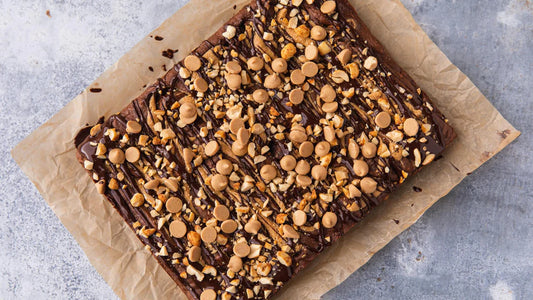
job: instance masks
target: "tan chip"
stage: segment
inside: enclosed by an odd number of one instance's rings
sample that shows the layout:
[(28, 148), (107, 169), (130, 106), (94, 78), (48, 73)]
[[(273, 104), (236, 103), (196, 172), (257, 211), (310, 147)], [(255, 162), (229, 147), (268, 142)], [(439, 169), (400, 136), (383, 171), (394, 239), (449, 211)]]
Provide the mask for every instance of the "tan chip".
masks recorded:
[(208, 85), (206, 81), (201, 77), (199, 77), (194, 80), (194, 89), (199, 92), (206, 92), (208, 88)]
[(417, 121), (413, 118), (409, 118), (405, 120), (403, 129), (407, 136), (413, 136), (417, 135), (419, 129), (419, 125)]
[(292, 171), (296, 166), (296, 159), (291, 155), (285, 155), (280, 161), (281, 168), (286, 171)]
[(307, 134), (305, 130), (302, 126), (298, 125), (296, 125), (292, 127), (290, 132), (289, 135), (289, 139), (294, 143), (302, 143), (306, 141), (307, 139)]
[(306, 160), (302, 159), (296, 164), (296, 166), (294, 169), (296, 172), (297, 173), (301, 175), (307, 175), (311, 169), (311, 166)]
[(212, 243), (216, 240), (217, 236), (217, 231), (214, 226), (208, 226), (203, 229), (202, 230), (200, 234), (201, 236), (202, 241), (206, 243)]
[(336, 7), (336, 2), (332, 0), (328, 0), (323, 3), (320, 8), (321, 12), (325, 14), (330, 14), (334, 12)]
[(281, 80), (277, 74), (271, 74), (267, 76), (264, 81), (264, 87), (268, 89), (277, 89), (281, 84)]
[(319, 53), (318, 48), (313, 44), (309, 44), (311, 45), (306, 46), (305, 51), (305, 57), (309, 60), (314, 60), (318, 58)]
[(289, 94), (289, 100), (292, 104), (296, 104), (297, 105), (303, 102), (304, 98), (304, 92), (299, 88), (295, 89), (293, 89)]
[(329, 142), (325, 141), (320, 141), (322, 142), (317, 143), (314, 150), (315, 150), (315, 154), (319, 156), (320, 157), (322, 157), (328, 154), (331, 146)]
[(336, 97), (336, 93), (334, 89), (330, 84), (325, 84), (321, 89), (320, 93), (320, 97), (323, 101), (328, 102), (332, 102), (334, 101)]
[(377, 182), (373, 179), (369, 177), (364, 177), (360, 182), (361, 191), (368, 194), (373, 193), (377, 188)]
[(142, 128), (142, 127), (138, 122), (129, 120), (131, 121), (129, 121), (127, 122), (126, 127), (126, 132), (132, 134), (136, 134), (141, 132)]
[(312, 181), (310, 177), (303, 175), (297, 175), (296, 177), (296, 181), (297, 185), (304, 188), (310, 186), (312, 183)]
[(237, 134), (240, 128), (243, 128), (245, 125), (245, 123), (243, 119), (238, 117), (231, 121), (229, 125), (230, 125), (230, 130), (233, 134)]
[(241, 258), (235, 255), (231, 257), (228, 263), (228, 269), (236, 273), (240, 271), (242, 269), (243, 263)]
[(237, 230), (238, 226), (237, 222), (231, 219), (227, 219), (229, 220), (225, 220), (221, 225), (221, 230), (225, 233), (229, 234), (235, 232), (233, 231)]
[(351, 50), (349, 49), (343, 49), (336, 57), (338, 60), (342, 65), (346, 65), (351, 59)]
[(181, 211), (183, 205), (181, 199), (180, 199), (176, 197), (170, 197), (167, 201), (165, 205), (168, 212), (169, 211), (171, 213), (177, 213)]
[(299, 147), (299, 155), (305, 158), (311, 156), (313, 152), (314, 148), (313, 144), (311, 142), (307, 141), (304, 141)]
[(360, 149), (358, 145), (355, 140), (351, 139), (350, 138), (348, 145), (348, 152), (350, 157), (354, 159), (356, 159), (358, 156), (360, 152)]
[(258, 71), (262, 69), (264, 65), (264, 62), (262, 58), (255, 56), (248, 59), (247, 64), (248, 68), (254, 71)]
[(250, 252), (250, 246), (245, 242), (237, 242), (233, 247), (233, 251), (235, 255), (241, 258), (247, 257)]
[(234, 74), (238, 74), (240, 73), (242, 69), (240, 65), (237, 61), (233, 60), (231, 61), (230, 61), (226, 64), (226, 68), (227, 72)]
[(224, 159), (220, 159), (216, 164), (216, 171), (221, 174), (224, 175), (229, 175), (233, 170), (233, 165), (230, 160)]
[(311, 32), (310, 34), (312, 39), (317, 41), (321, 41), (325, 39), (327, 35), (327, 34), (326, 30), (322, 27), (318, 25), (316, 25), (311, 28)]
[(250, 134), (249, 130), (243, 127), (242, 127), (238, 130), (237, 135), (237, 142), (242, 143), (240, 144), (244, 145), (248, 144), (250, 138)]
[(376, 69), (378, 65), (378, 61), (376, 57), (372, 56), (370, 56), (364, 61), (364, 65), (363, 65), (365, 69), (372, 71)]
[(293, 214), (293, 223), (297, 226), (304, 226), (307, 221), (307, 215), (304, 211), (300, 210), (296, 210)]
[(317, 64), (311, 61), (307, 61), (309, 62), (305, 62), (302, 66), (301, 69), (303, 73), (306, 77), (314, 77), (318, 72), (319, 71), (318, 66)]
[(257, 234), (262, 226), (260, 222), (254, 219), (250, 219), (245, 225), (244, 227), (245, 231), (251, 234)]
[(363, 160), (355, 160), (353, 165), (353, 169), (355, 174), (360, 177), (363, 177), (368, 174), (369, 168), (368, 164)]
[(200, 58), (194, 55), (188, 55), (184, 60), (184, 64), (187, 69), (191, 71), (196, 71), (200, 69), (202, 65)]
[(277, 171), (275, 167), (274, 166), (269, 164), (265, 164), (265, 165), (261, 167), (260, 172), (261, 177), (266, 181), (270, 181), (276, 177), (277, 175)]
[(271, 66), (274, 71), (275, 72), (279, 73), (283, 73), (287, 71), (287, 62), (285, 59), (281, 58), (277, 58), (272, 61)]
[(180, 238), (184, 237), (187, 232), (187, 227), (185, 223), (179, 220), (176, 220), (171, 223), (170, 222), (169, 229), (170, 233), (173, 237)]
[(196, 120), (197, 116), (197, 109), (195, 104), (187, 101), (182, 104), (179, 109), (179, 117), (182, 122), (187, 125), (192, 123)]
[(380, 112), (375, 118), (375, 124), (381, 128), (386, 128), (390, 125), (391, 121), (391, 119), (390, 115), (386, 112)]
[(214, 208), (213, 213), (214, 217), (218, 220), (220, 221), (224, 221), (229, 218), (229, 213), (230, 215), (229, 209), (224, 205), (218, 205)]
[(326, 179), (327, 175), (327, 171), (325, 167), (321, 165), (315, 165), (311, 170), (311, 174), (313, 178), (320, 181)]
[(375, 157), (377, 151), (377, 147), (374, 143), (370, 142), (367, 142), (362, 146), (361, 151), (362, 155), (366, 158), (371, 158)]
[(215, 174), (211, 179), (211, 185), (214, 191), (217, 192), (223, 191), (228, 185), (228, 179), (225, 175), (219, 174)]
[(137, 162), (140, 158), (140, 150), (135, 147), (131, 147), (127, 148), (125, 153), (125, 157), (128, 162), (133, 163)]
[(258, 89), (253, 92), (252, 97), (254, 101), (260, 104), (262, 104), (266, 103), (269, 99), (270, 97), (265, 89)]
[(193, 246), (189, 249), (188, 253), (188, 257), (189, 261), (194, 262), (196, 262), (200, 260), (201, 256), (201, 248), (197, 246)]
[(220, 147), (217, 141), (215, 140), (211, 140), (213, 141), (208, 142), (205, 147), (205, 154), (210, 157), (216, 155), (217, 152), (219, 151)]
[(116, 164), (121, 164), (123, 163), (125, 159), (125, 155), (123, 151), (122, 150), (118, 148), (113, 148), (115, 149), (110, 150), (108, 156), (109, 154), (109, 159), (111, 163)]
[(242, 79), (241, 75), (237, 74), (227, 74), (225, 77), (228, 87), (232, 90), (237, 90), (241, 87)]
[(300, 84), (304, 83), (306, 78), (303, 72), (299, 69), (296, 69), (292, 71), (290, 77), (291, 82), (296, 85), (300, 85)]
[(337, 222), (337, 216), (335, 213), (331, 212), (327, 212), (323, 215), (322, 220), (322, 225), (326, 228), (334, 228)]
[(217, 296), (217, 293), (212, 289), (207, 289), (203, 290), (200, 296), (200, 300), (216, 300)]
[(337, 111), (338, 107), (338, 103), (336, 102), (327, 102), (322, 105), (322, 110), (326, 113), (333, 113)]
[(245, 145), (239, 142), (240, 141), (235, 141), (232, 145), (232, 150), (233, 154), (240, 157), (245, 155), (248, 153), (248, 149), (247, 145)]

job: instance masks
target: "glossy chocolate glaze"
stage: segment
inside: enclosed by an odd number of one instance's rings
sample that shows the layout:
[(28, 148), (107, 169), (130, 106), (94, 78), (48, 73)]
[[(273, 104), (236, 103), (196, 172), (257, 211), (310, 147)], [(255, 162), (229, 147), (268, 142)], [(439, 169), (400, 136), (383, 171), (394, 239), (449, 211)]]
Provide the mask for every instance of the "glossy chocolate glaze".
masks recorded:
[[(153, 255), (190, 298), (197, 299), (204, 288), (224, 289), (233, 280), (226, 275), (227, 266), (236, 237), (245, 238), (249, 244), (266, 244), (242, 229), (245, 221), (255, 215), (263, 225), (260, 233), (271, 238), (272, 249), (267, 256), (267, 261), (273, 262), (272, 276), (274, 284), (262, 284), (258, 298), (265, 296), (264, 290), (271, 290), (273, 294), (319, 253), (349, 230), (399, 186), (403, 171), (410, 175), (420, 170), (414, 166), (414, 149), (419, 149), (424, 160), (426, 151), (439, 155), (455, 136), (443, 116), (431, 103), (424, 93), (418, 93), (416, 85), (409, 76), (394, 63), (356, 15), (351, 6), (344, 0), (337, 0), (337, 9), (340, 13), (336, 19), (323, 15), (319, 9), (321, 0), (310, 5), (305, 2), (300, 7), (310, 15), (306, 25), (319, 24), (329, 30), (337, 32), (333, 41), (333, 51), (315, 61), (325, 66), (330, 65), (337, 69), (344, 69), (335, 56), (344, 48), (350, 48), (359, 59), (373, 54), (381, 62), (376, 70), (368, 71), (361, 67), (361, 76), (339, 85), (344, 91), (354, 86), (358, 91), (347, 105), (340, 105), (337, 114), (344, 119), (344, 127), (354, 127), (354, 132), (347, 135), (330, 149), (334, 154), (329, 169), (347, 168), (351, 180), (357, 178), (352, 167), (353, 159), (341, 154), (349, 138), (357, 139), (363, 133), (369, 136), (376, 128), (373, 118), (381, 109), (369, 105), (364, 96), (364, 81), (370, 81), (386, 95), (394, 112), (405, 118), (412, 117), (431, 125), (431, 134), (425, 135), (420, 131), (413, 141), (401, 140), (400, 145), (408, 149), (409, 155), (397, 161), (394, 157), (365, 159), (370, 168), (370, 176), (378, 182), (380, 194), (364, 194), (358, 199), (349, 199), (342, 193), (328, 205), (315, 205), (321, 211), (309, 213), (305, 229), (296, 227), (301, 237), (297, 240), (281, 237), (276, 222), (261, 214), (266, 211), (272, 211), (271, 219), (282, 212), (289, 215), (286, 224), (292, 224), (291, 214), (312, 188), (317, 194), (325, 193), (334, 180), (332, 176), (311, 188), (291, 187), (285, 192), (255, 189), (237, 197), (232, 189), (216, 193), (206, 186), (205, 179), (214, 174), (216, 162), (222, 158), (228, 159), (239, 166), (239, 176), (249, 175), (257, 182), (262, 182), (257, 170), (266, 162), (276, 166), (283, 178), (288, 174), (280, 168), (279, 160), (287, 153), (299, 158), (296, 149), (289, 150), (285, 142), (253, 135), (251, 139), (259, 149), (267, 145), (270, 149), (266, 161), (257, 166), (249, 156), (237, 157), (225, 151), (222, 156), (204, 157), (202, 164), (189, 171), (179, 148), (201, 148), (206, 142), (216, 139), (213, 129), (202, 138), (199, 130), (210, 122), (213, 128), (220, 128), (228, 118), (217, 119), (211, 111), (203, 111), (193, 124), (183, 127), (177, 126), (173, 114), (154, 115), (153, 110), (177, 112), (172, 105), (186, 95), (199, 96), (178, 73), (183, 64), (179, 63), (120, 113), (99, 121), (103, 128), (94, 136), (89, 136), (90, 127), (80, 130), (75, 140), (80, 162), (88, 160), (94, 163), (92, 172), (107, 183), (120, 173), (125, 176), (117, 190), (105, 189), (105, 195), (131, 227), (136, 221), (147, 228), (157, 228), (157, 221), (151, 214), (151, 206), (132, 207), (128, 200), (135, 194), (145, 192), (138, 183), (139, 178), (150, 179), (138, 164), (125, 162), (118, 167), (95, 155), (96, 143), (103, 143), (108, 149), (125, 147), (121, 141), (112, 141), (104, 134), (107, 129), (115, 129), (123, 136), (126, 132), (127, 120), (136, 120), (143, 126), (140, 134), (129, 134), (129, 141), (137, 141), (140, 135), (146, 135), (152, 140), (157, 136), (149, 124), (158, 119), (165, 128), (171, 128), (176, 134), (173, 149), (151, 143), (144, 147), (140, 157), (143, 164), (157, 170), (158, 176), (165, 178), (173, 177), (181, 180), (178, 190), (169, 194), (181, 198), (194, 215), (205, 221), (213, 218), (212, 209), (218, 203), (234, 208), (238, 206), (250, 207), (250, 212), (237, 214), (235, 209), (231, 210), (231, 219), (242, 221), (237, 232), (228, 236), (228, 243), (221, 245), (215, 243), (208, 247), (202, 247), (202, 258), (205, 264), (216, 267), (220, 280), (206, 275), (201, 282), (193, 276), (181, 277), (187, 267), (180, 258), (178, 263), (173, 263), (172, 252), (187, 256), (187, 238), (175, 238), (171, 236), (166, 225), (148, 238), (138, 234), (141, 241), (152, 249)], [(257, 103), (246, 100), (246, 96), (262, 86), (255, 81), (233, 94), (239, 98), (245, 113), (250, 106), (254, 109), (257, 122), (291, 127), (291, 119), (284, 116), (298, 114), (302, 116), (301, 126), (316, 125), (325, 116), (315, 100), (322, 86), (328, 83), (337, 86), (330, 78), (327, 69), (318, 74), (306, 93), (306, 100), (297, 106), (291, 104), (286, 93), (274, 96), (259, 113)], [(247, 24), (257, 33), (266, 29), (262, 17), (269, 22), (277, 17), (271, 1), (258, 0), (242, 10), (228, 22), (237, 28), (238, 33), (245, 32), (244, 28)], [(234, 50), (245, 58), (264, 54), (264, 50), (256, 46), (250, 36), (242, 41), (222, 37), (225, 26), (193, 52), (200, 57), (219, 44), (223, 49)], [(196, 73), (215, 88), (202, 95), (202, 107), (207, 107), (209, 97), (215, 97), (216, 87), (226, 85), (222, 76), (222, 83), (214, 82), (203, 67)], [(335, 212), (339, 220), (334, 228), (326, 229), (321, 226), (317, 229), (311, 225), (320, 222), (320, 216), (327, 211)], [(252, 282), (245, 276), (237, 275), (240, 281), (233, 298), (247, 299), (246, 289), (251, 289), (259, 283)], [(291, 248), (292, 265), (288, 267), (276, 262), (275, 253), (285, 247)], [(378, 130), (377, 139), (390, 142), (385, 133), (399, 128), (394, 123), (387, 128)], [(295, 43), (287, 32), (279, 28), (273, 35)], [(274, 53), (280, 53), (280, 44), (265, 41), (265, 46)], [(175, 168), (161, 167), (156, 156), (174, 164)], [(299, 68), (301, 63), (296, 59), (290, 59), (289, 70)], [(187, 224), (189, 230), (194, 230), (194, 224), (186, 220), (187, 214), (182, 214), (178, 217)], [(263, 69), (252, 73), (263, 80), (269, 73)], [(165, 245), (170, 256), (154, 255)], [(361, 210), (351, 211), (346, 206), (356, 201)], [(313, 142), (323, 141), (323, 136), (310, 136)], [(311, 165), (319, 164), (318, 158), (308, 157)], [(246, 61), (238, 60), (243, 70), (247, 70)], [(193, 199), (202, 190), (207, 197)], [(203, 266), (199, 263), (190, 263), (200, 271)], [(234, 141), (228, 138), (225, 142), (228, 149)], [(272, 119), (271, 108), (280, 114)], [(157, 200), (158, 195), (153, 191), (146, 191)], [(224, 65), (229, 59), (218, 56)], [(414, 113), (413, 109), (421, 111), (421, 117)], [(208, 64), (207, 59), (201, 58), (204, 66)], [(427, 142), (419, 142), (423, 136)]]

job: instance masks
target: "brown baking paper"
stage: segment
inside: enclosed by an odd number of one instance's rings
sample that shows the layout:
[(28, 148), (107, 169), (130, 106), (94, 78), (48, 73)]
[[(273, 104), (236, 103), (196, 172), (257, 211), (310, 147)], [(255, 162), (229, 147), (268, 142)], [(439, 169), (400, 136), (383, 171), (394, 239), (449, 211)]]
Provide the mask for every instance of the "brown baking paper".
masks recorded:
[[(250, 0), (229, 1), (225, 0), (193, 0), (173, 15), (151, 34), (164, 37), (163, 42), (146, 37), (96, 80), (91, 86), (101, 88), (102, 93), (83, 92), (13, 149), (13, 157), (84, 251), (93, 265), (121, 299), (185, 299), (184, 294), (158, 264), (108, 202), (96, 192), (94, 185), (76, 159), (73, 139), (78, 130), (86, 124), (94, 124), (100, 116), (118, 112), (140, 93), (144, 84), (153, 82), (164, 73), (158, 66), (165, 64), (170, 67), (212, 34), (239, 9)], [(399, 0), (350, 0), (363, 20), (394, 58), (432, 98), (442, 112), (448, 117), (458, 136), (443, 158), (426, 167), (421, 173), (408, 180), (401, 189), (332, 247), (323, 253), (288, 285), (279, 295), (279, 299), (316, 299), (340, 283), (367, 261), (392, 239), (415, 222), (428, 208), (445, 195), (469, 173), (473, 171), (521, 134), (509, 124), (460, 70), (452, 64), (416, 23)], [(161, 56), (161, 51), (168, 48), (180, 50), (172, 61)], [(413, 184), (424, 190), (416, 194), (412, 189)], [(160, 71), (150, 72), (147, 66), (152, 66)]]

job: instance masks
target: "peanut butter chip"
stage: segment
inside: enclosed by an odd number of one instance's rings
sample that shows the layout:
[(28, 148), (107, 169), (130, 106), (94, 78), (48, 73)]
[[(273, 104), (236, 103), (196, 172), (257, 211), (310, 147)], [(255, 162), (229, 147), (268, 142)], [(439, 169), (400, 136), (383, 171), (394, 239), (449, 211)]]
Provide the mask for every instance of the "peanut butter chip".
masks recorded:
[(230, 61), (226, 64), (226, 68), (227, 72), (234, 74), (239, 74), (241, 71), (242, 70), (240, 64), (236, 61)]
[(307, 141), (304, 141), (299, 147), (299, 155), (305, 158), (311, 156), (313, 152), (314, 148), (313, 144), (311, 142)]
[(257, 234), (262, 226), (262, 224), (258, 221), (254, 219), (250, 219), (245, 225), (245, 228), (244, 226), (245, 231), (251, 234)]
[(351, 158), (355, 159), (358, 157), (360, 150), (358, 144), (354, 141), (356, 140), (350, 139), (348, 145), (348, 152)]
[(372, 71), (376, 69), (378, 65), (378, 61), (376, 57), (370, 56), (364, 61), (364, 65), (363, 65), (365, 69)]
[(130, 148), (126, 149), (125, 156), (126, 160), (131, 163), (133, 163), (137, 162), (140, 158), (140, 150), (135, 147), (128, 147)]
[(220, 147), (217, 141), (213, 140), (209, 142), (208, 142), (205, 147), (205, 154), (210, 157), (216, 155), (217, 152), (219, 151)]
[(122, 150), (118, 148), (115, 148), (109, 151), (109, 159), (111, 163), (116, 164), (121, 164), (123, 163), (125, 159), (125, 155), (123, 151)]
[(250, 134), (249, 130), (243, 127), (242, 127), (238, 130), (237, 135), (237, 142), (242, 143), (240, 144), (244, 145), (248, 144), (250, 136)]
[(304, 211), (300, 210), (296, 210), (293, 214), (293, 223), (297, 226), (302, 226), (306, 223), (307, 219), (307, 215)]
[(189, 249), (188, 256), (189, 261), (194, 262), (196, 262), (200, 260), (201, 256), (201, 248), (197, 246), (193, 246)]
[(262, 58), (255, 56), (248, 59), (247, 64), (248, 68), (254, 71), (258, 71), (262, 69), (264, 65), (264, 62)]
[(322, 225), (326, 228), (334, 228), (337, 222), (337, 217), (335, 213), (331, 212), (327, 212), (323, 215), (322, 220)]
[(171, 223), (170, 222), (169, 229), (170, 233), (173, 237), (180, 238), (184, 237), (187, 232), (187, 228), (185, 223), (179, 220), (176, 220)]
[(337, 111), (338, 107), (338, 103), (336, 102), (327, 102), (329, 103), (324, 103), (322, 106), (322, 110), (326, 113), (333, 113)]
[(234, 254), (239, 257), (243, 258), (247, 256), (250, 252), (250, 246), (245, 242), (239, 242), (234, 245), (233, 250)]
[(184, 64), (187, 69), (191, 71), (195, 71), (199, 70), (202, 65), (201, 59), (194, 55), (188, 55), (184, 60)]
[(372, 193), (375, 191), (376, 191), (377, 186), (377, 182), (373, 179), (369, 177), (365, 177), (360, 181), (360, 185), (362, 192), (367, 193), (367, 194)]
[(306, 46), (305, 51), (305, 57), (309, 60), (314, 60), (318, 58), (318, 56), (319, 52), (317, 47), (313, 44), (309, 44), (311, 45)]
[(298, 125), (292, 127), (289, 136), (289, 138), (292, 142), (297, 143), (302, 143), (306, 141), (307, 139), (307, 134), (305, 130), (302, 126)]
[(289, 101), (294, 104), (297, 105), (303, 102), (304, 97), (304, 93), (300, 88), (292, 90), (289, 94)]
[(415, 119), (411, 118), (405, 119), (403, 131), (409, 136), (414, 136), (418, 133), (419, 127), (418, 123)]
[(229, 175), (233, 170), (233, 165), (230, 160), (224, 159), (220, 159), (216, 164), (216, 171), (221, 174), (224, 175)]
[(217, 232), (214, 226), (208, 226), (203, 229), (202, 230), (200, 235), (203, 242), (207, 243), (211, 243), (215, 241), (217, 237)]
[(363, 177), (368, 174), (369, 168), (367, 163), (363, 160), (355, 160), (353, 166), (354, 172), (357, 176), (362, 177)]
[(274, 71), (275, 72), (280, 73), (284, 73), (286, 70), (287, 72), (287, 65), (288, 67), (286, 60), (282, 58), (277, 58), (272, 61), (271, 66)]
[(317, 144), (315, 147), (315, 153), (320, 157), (322, 157), (328, 154), (330, 150), (330, 146), (329, 142), (323, 141), (322, 141), (318, 143)]
[(336, 2), (332, 0), (328, 0), (330, 1), (326, 1), (321, 5), (320, 9), (322, 13), (326, 14), (330, 14), (334, 12), (336, 7)]
[(308, 162), (304, 160), (300, 160), (296, 165), (295, 170), (297, 173), (297, 174), (304, 175), (308, 174), (311, 168), (309, 163)]
[(327, 34), (326, 30), (323, 27), (316, 25), (314, 26), (313, 26), (310, 33), (313, 40), (320, 41), (324, 40), (326, 38)]
[(217, 296), (216, 292), (212, 289), (205, 289), (207, 290), (203, 290), (200, 296), (200, 300), (216, 300)]
[(320, 181), (326, 179), (327, 175), (327, 171), (325, 167), (321, 165), (316, 165), (312, 167), (311, 174), (314, 179), (315, 179)]
[(277, 74), (271, 74), (267, 76), (264, 81), (264, 87), (268, 89), (274, 89), (278, 88), (281, 84), (281, 80)]
[(296, 69), (291, 72), (290, 79), (293, 84), (298, 85), (302, 84), (305, 80), (306, 78), (303, 72), (299, 69)]
[(179, 109), (179, 116), (180, 120), (186, 124), (190, 124), (194, 122), (196, 120), (197, 114), (197, 109), (195, 104), (187, 101), (182, 104)]
[(203, 78), (199, 77), (194, 80), (194, 89), (199, 92), (206, 92), (208, 88), (208, 84), (207, 83)]
[(286, 238), (291, 238), (298, 239), (300, 236), (298, 232), (291, 226), (287, 224), (286, 224), (282, 226), (283, 236)]
[(374, 143), (370, 142), (366, 142), (362, 147), (361, 149), (362, 155), (366, 158), (371, 158), (375, 157), (377, 149), (377, 147)]
[(128, 121), (126, 125), (126, 131), (127, 133), (136, 134), (142, 131), (142, 127), (138, 122), (134, 121)]
[(240, 271), (242, 269), (243, 263), (241, 258), (235, 255), (231, 257), (228, 263), (228, 269), (236, 273)]
[(228, 178), (224, 175), (218, 174), (214, 174), (211, 180), (211, 185), (214, 191), (219, 192), (225, 190), (228, 185)]
[(318, 72), (318, 67), (316, 63), (309, 61), (307, 62), (306, 62), (302, 65), (301, 69), (303, 73), (306, 77), (314, 77)]
[(277, 173), (276, 169), (273, 165), (267, 164), (260, 169), (260, 174), (262, 178), (266, 181), (270, 181), (276, 177)]
[(241, 87), (242, 79), (241, 75), (237, 74), (228, 74), (225, 76), (228, 87), (232, 90), (237, 90)]
[(269, 100), (269, 96), (267, 91), (263, 89), (258, 89), (253, 92), (252, 97), (254, 101), (260, 104), (264, 104), (265, 103)]
[(280, 161), (281, 168), (286, 171), (292, 171), (296, 166), (296, 159), (291, 155), (285, 155)]
[(228, 219), (229, 215), (229, 209), (224, 205), (218, 205), (214, 208), (213, 213), (213, 214), (217, 220), (222, 221)]
[(238, 117), (238, 118), (233, 119), (230, 123), (230, 130), (233, 134), (237, 134), (240, 128), (243, 128), (245, 123), (243, 119)]
[(235, 141), (232, 145), (232, 151), (234, 155), (241, 157), (247, 154), (248, 153), (247, 146), (248, 145), (244, 145), (238, 141)]
[(305, 188), (306, 187), (310, 185), (311, 185), (312, 181), (310, 177), (303, 175), (297, 175), (296, 180), (297, 185)]
[(327, 84), (321, 88), (320, 95), (320, 97), (323, 101), (328, 102), (332, 102), (334, 101), (336, 97), (336, 93), (334, 89), (331, 85)]
[(325, 126), (323, 132), (324, 130), (324, 137), (326, 140), (327, 141), (331, 143), (331, 142), (335, 141), (336, 137), (334, 128), (332, 127), (334, 126)]
[(171, 213), (176, 213), (181, 211), (182, 207), (182, 202), (179, 198), (175, 197), (170, 197), (167, 201), (165, 205), (166, 205), (166, 209)]
[(349, 49), (343, 49), (336, 57), (342, 65), (346, 65), (351, 59), (351, 50)]
[(391, 118), (389, 114), (385, 112), (380, 112), (375, 118), (375, 124), (381, 128), (386, 128), (390, 125), (391, 121)]
[(238, 227), (238, 225), (236, 221), (229, 219), (227, 220), (225, 220), (221, 225), (221, 230), (225, 233), (229, 234), (234, 232)]

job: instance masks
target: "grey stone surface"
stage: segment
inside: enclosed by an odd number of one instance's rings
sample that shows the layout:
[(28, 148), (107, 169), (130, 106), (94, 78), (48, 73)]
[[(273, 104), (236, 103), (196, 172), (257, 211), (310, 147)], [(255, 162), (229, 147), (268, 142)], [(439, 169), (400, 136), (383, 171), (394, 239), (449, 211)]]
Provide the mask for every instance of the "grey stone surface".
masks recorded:
[[(513, 299), (531, 299), (533, 295), (533, 201), (532, 172), (533, 90), (533, 3), (528, 0), (402, 0), (427, 33), (460, 69), (464, 71), (510, 122), (524, 133), (519, 139), (479, 169), (428, 211), (417, 223), (394, 240), (342, 284), (325, 295), (323, 299), (374, 299), (387, 298), (410, 299)], [(14, 145), (47, 120), (143, 37), (186, 2), (182, 0), (160, 0), (152, 1), (0, 0), (0, 128), (2, 133), (0, 147), (0, 202), (0, 299), (115, 299), (115, 295), (93, 268), (74, 240), (45, 203), (35, 188), (17, 167), (9, 154)], [(51, 18), (44, 13), (50, 9)]]

